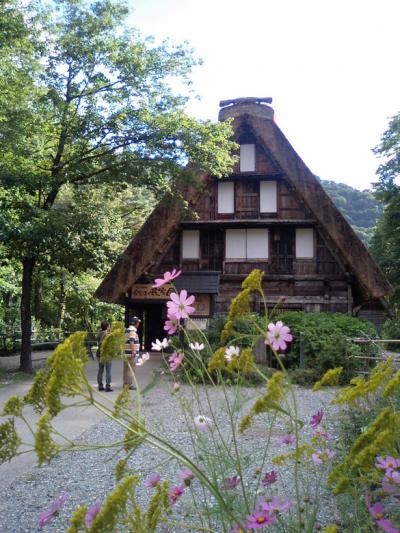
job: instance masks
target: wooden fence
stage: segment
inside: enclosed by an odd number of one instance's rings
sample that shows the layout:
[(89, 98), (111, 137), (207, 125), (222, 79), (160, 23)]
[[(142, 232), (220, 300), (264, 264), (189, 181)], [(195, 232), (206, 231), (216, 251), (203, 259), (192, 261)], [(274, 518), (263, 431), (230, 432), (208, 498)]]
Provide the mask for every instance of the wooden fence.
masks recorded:
[(383, 345), (392, 344), (400, 344), (400, 339), (381, 339), (359, 338), (347, 338), (346, 341), (359, 345), (363, 345), (367, 347), (367, 353), (362, 355), (354, 355), (350, 354), (347, 356), (351, 359), (357, 359), (365, 362), (364, 369), (359, 371), (359, 373), (369, 374), (373, 367), (375, 362), (386, 360), (388, 357), (393, 356), (395, 364), (400, 364), (400, 353), (395, 352), (385, 349)]

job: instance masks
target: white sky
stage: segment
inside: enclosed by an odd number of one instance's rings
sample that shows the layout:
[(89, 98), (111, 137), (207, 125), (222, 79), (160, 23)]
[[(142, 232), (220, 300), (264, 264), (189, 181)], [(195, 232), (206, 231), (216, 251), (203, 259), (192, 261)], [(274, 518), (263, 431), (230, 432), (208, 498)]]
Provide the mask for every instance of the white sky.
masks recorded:
[(387, 128), (389, 118), (400, 111), (400, 34), (399, 30), (400, 0), (130, 0), (134, 9), (130, 22), (146, 36), (153, 35), (158, 39), (168, 38), (176, 44), (188, 40), (198, 56), (204, 60), (204, 64), (196, 69), (192, 77), (196, 93), (202, 97), (200, 102), (194, 101), (187, 110), (198, 118), (217, 120), (220, 100), (245, 96), (272, 96), (276, 122), (309, 168), (323, 179), (329, 179), (363, 189), (377, 179), (375, 173), (379, 161), (371, 151)]

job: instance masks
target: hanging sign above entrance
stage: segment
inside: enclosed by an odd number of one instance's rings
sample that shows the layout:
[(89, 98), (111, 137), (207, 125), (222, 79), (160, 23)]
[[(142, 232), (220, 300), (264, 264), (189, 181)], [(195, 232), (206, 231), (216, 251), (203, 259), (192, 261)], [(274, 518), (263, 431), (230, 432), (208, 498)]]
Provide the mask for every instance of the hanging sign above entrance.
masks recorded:
[(151, 284), (137, 284), (132, 286), (131, 293), (131, 298), (141, 300), (165, 300), (169, 299), (169, 295), (174, 291), (174, 287), (170, 284), (166, 284), (162, 286), (157, 288), (153, 288)]
[[(149, 301), (156, 300), (168, 300), (171, 293), (175, 292), (175, 288), (170, 284), (166, 284), (158, 288), (153, 288), (151, 284), (137, 284), (132, 287), (130, 298), (133, 300)], [(192, 316), (199, 316), (206, 317), (210, 316), (210, 294), (194, 294), (195, 298), (195, 302), (194, 304), (195, 310)]]

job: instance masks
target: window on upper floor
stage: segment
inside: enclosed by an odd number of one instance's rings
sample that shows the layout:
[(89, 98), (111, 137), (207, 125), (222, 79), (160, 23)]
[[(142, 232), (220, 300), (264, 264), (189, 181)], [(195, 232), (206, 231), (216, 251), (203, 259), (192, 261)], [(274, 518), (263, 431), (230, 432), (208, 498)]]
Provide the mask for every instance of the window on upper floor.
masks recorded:
[(225, 260), (245, 260), (268, 259), (269, 255), (269, 234), (267, 228), (253, 228), (249, 229), (227, 229), (225, 237)]
[(277, 181), (271, 181), (261, 180), (260, 183), (260, 213), (277, 213)]
[(221, 182), (221, 180), (218, 184), (218, 214), (233, 214), (235, 210), (234, 207), (234, 182)]
[(255, 144), (240, 144), (240, 172), (250, 172), (255, 171), (255, 164), (256, 160), (255, 155)]
[(184, 230), (182, 233), (182, 259), (199, 259), (200, 255), (200, 230)]
[(314, 230), (311, 228), (296, 228), (296, 258), (301, 259), (310, 259), (314, 258)]

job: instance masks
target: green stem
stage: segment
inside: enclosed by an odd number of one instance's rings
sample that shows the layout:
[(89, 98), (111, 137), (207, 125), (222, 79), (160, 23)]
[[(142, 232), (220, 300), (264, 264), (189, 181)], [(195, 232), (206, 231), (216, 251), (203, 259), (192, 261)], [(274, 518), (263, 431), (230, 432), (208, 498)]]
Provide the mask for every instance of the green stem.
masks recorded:
[[(209, 479), (204, 474), (189, 458), (177, 450), (164, 440), (146, 430), (144, 436), (145, 441), (169, 455), (190, 468), (197, 478), (207, 487), (210, 492), (216, 499), (221, 507), (229, 517), (235, 520), (235, 518), (230, 509), (225, 502), (217, 487), (211, 483)], [(113, 416), (111, 412), (94, 399), (94, 404), (100, 411), (130, 432), (134, 430), (117, 418)]]

